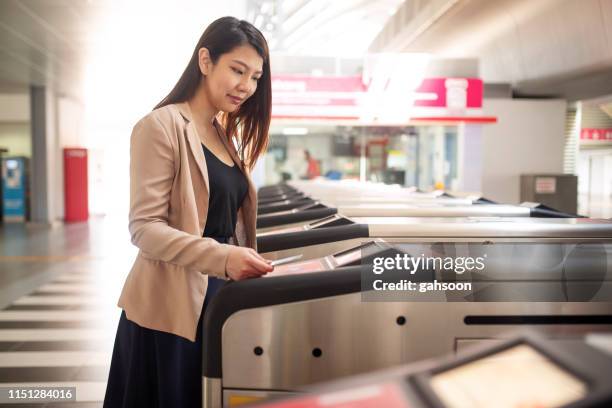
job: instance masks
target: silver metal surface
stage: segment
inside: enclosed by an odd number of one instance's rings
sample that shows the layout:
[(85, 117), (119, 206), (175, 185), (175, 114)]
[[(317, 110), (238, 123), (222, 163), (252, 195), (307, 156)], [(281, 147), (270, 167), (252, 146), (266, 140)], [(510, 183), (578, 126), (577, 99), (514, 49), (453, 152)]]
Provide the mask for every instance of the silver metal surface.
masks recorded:
[(477, 198), (464, 198), (442, 197), (423, 197), (411, 195), (392, 195), (386, 194), (364, 195), (349, 195), (345, 193), (334, 196), (321, 196), (317, 198), (325, 204), (339, 207), (360, 204), (375, 204), (382, 203), (424, 205), (466, 206), (474, 204)]
[[(450, 239), (447, 237), (428, 237), (424, 238), (388, 238), (387, 240), (392, 243), (406, 243), (419, 244), (435, 242), (476, 243), (499, 243), (522, 242), (547, 243), (574, 243), (578, 242), (587, 243), (592, 242), (611, 242), (611, 239), (593, 238), (534, 238), (530, 239), (510, 238), (454, 238)], [(262, 254), (266, 259), (276, 259), (301, 254), (304, 256), (300, 260), (305, 260), (319, 258), (327, 256), (331, 253), (335, 253), (339, 251), (343, 251), (363, 243), (369, 240), (368, 238), (354, 239), (334, 242), (326, 244), (322, 244), (302, 247), (270, 252)]]
[(202, 396), (203, 408), (222, 408), (222, 384), (221, 379), (217, 378), (202, 377)]
[[(525, 206), (497, 205), (482, 204), (474, 205), (459, 204), (437, 203), (432, 202), (427, 204), (417, 203), (396, 203), (388, 200), (380, 203), (363, 202), (347, 205), (342, 205), (338, 207), (338, 214), (347, 217), (457, 217), (530, 217), (531, 209)], [(318, 220), (309, 220), (300, 222), (259, 229), (257, 230), (258, 236), (262, 236), (277, 233), (281, 233), (287, 228), (304, 227)]]
[(302, 254), (302, 260), (306, 260), (324, 257), (330, 254), (356, 246), (368, 240), (368, 238), (358, 239), (339, 241), (316, 245), (294, 248), (284, 250), (262, 253), (263, 258), (272, 260), (295, 255)]
[(530, 209), (521, 206), (484, 204), (472, 205), (449, 205), (430, 203), (418, 205), (414, 204), (396, 204), (392, 203), (380, 204), (366, 204), (344, 205), (338, 206), (338, 213), (350, 217), (481, 217), (486, 216), (509, 217), (530, 217)]
[[(517, 327), (510, 325), (469, 326), (463, 323), (466, 315), (590, 315), (611, 314), (611, 303), (573, 303), (569, 302), (549, 303), (507, 303), (377, 302), (362, 302), (360, 293), (246, 310), (234, 314), (225, 324), (223, 330), (223, 387), (242, 389), (292, 390), (300, 386), (412, 362), (453, 352), (458, 341), (470, 339), (490, 339), (501, 338)], [(544, 325), (537, 328), (550, 336), (580, 336), (588, 332), (612, 331), (612, 325)], [(252, 352), (256, 346), (262, 347), (264, 353), (259, 357)], [(406, 317), (406, 324), (400, 326), (395, 322), (398, 316)], [(315, 349), (321, 350), (321, 357), (312, 356)]]
[(460, 353), (467, 349), (469, 349), (475, 346), (493, 346), (503, 341), (502, 339), (487, 339), (479, 338), (475, 339), (472, 338), (468, 339), (456, 339), (455, 352)]
[(327, 224), (330, 225), (339, 220), (346, 220), (346, 218), (338, 214), (334, 214), (319, 219), (311, 220), (304, 224), (300, 226), (279, 226), (274, 229), (267, 231), (257, 231), (257, 237), (260, 237), (293, 232), (305, 231), (317, 228), (320, 228)]
[[(432, 217), (416, 218), (394, 217), (355, 217), (350, 220), (368, 225), (370, 238), (379, 237), (395, 243), (456, 242), (530, 242), (535, 243), (577, 241), (595, 241), (612, 242), (612, 221), (591, 219), (525, 218), (482, 217), (466, 218), (438, 218)], [(266, 259), (276, 259), (301, 254), (304, 260), (327, 256), (332, 253), (350, 248), (368, 240), (368, 238), (359, 238), (265, 253)]]
[[(603, 242), (611, 242), (612, 239), (592, 238), (533, 238), (529, 239), (513, 238), (460, 238), (436, 237), (414, 238), (392, 238), (386, 239), (392, 243), (402, 243), (421, 244), (435, 242), (474, 243), (500, 243), (523, 242), (546, 243), (573, 243), (580, 242), (584, 243)], [(302, 254), (301, 260), (306, 260), (325, 257), (332, 253), (346, 250), (361, 244), (369, 240), (369, 238), (354, 239), (316, 245), (287, 249), (288, 250), (275, 251), (262, 254), (266, 259), (279, 259), (285, 257)]]
[(311, 220), (303, 221), (287, 224), (283, 224), (271, 227), (259, 228), (257, 230), (257, 234), (258, 236), (263, 233), (279, 233), (280, 230), (287, 228), (299, 227), (303, 227), (314, 221), (316, 221), (316, 218), (315, 220)]
[(534, 238), (599, 238), (612, 239), (612, 221), (583, 218), (529, 218), (495, 217), (434, 218), (384, 217), (354, 217), (353, 222), (369, 224), (369, 236), (374, 237), (443, 237), (447, 238), (462, 237), (480, 237), (495, 238), (499, 237)]

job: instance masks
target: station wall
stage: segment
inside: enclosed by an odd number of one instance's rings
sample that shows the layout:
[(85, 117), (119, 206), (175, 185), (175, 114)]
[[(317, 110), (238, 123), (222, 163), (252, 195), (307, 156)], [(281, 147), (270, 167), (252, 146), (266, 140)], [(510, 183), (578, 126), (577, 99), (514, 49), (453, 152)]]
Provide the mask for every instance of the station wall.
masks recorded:
[(12, 156), (22, 156), (31, 157), (31, 143), (30, 128), (29, 124), (30, 120), (29, 97), (27, 94), (0, 94), (0, 146), (9, 150), (7, 155)]
[(563, 173), (564, 127), (567, 104), (565, 100), (499, 99), (484, 99), (484, 114), (497, 117), (497, 124), (482, 126), (482, 191), (484, 196), (493, 200), (510, 204), (520, 202), (520, 175), (538, 173)]

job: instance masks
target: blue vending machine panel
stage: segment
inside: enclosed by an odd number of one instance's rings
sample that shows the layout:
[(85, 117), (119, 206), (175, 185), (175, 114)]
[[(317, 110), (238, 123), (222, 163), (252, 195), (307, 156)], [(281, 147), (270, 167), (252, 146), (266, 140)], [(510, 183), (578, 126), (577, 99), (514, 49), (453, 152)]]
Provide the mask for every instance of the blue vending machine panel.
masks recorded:
[(26, 220), (27, 202), (27, 180), (26, 176), (27, 168), (27, 159), (22, 157), (7, 157), (2, 160), (2, 184), (3, 220), (6, 222), (22, 222)]

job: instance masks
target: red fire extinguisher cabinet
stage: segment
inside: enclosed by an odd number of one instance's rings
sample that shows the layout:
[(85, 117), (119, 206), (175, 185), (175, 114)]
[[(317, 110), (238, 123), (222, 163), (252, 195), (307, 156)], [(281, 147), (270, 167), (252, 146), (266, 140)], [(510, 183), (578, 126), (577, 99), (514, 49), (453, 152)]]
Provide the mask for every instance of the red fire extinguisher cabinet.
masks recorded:
[(87, 149), (81, 148), (64, 148), (64, 190), (65, 222), (73, 222), (86, 221), (89, 215), (88, 206), (88, 154)]

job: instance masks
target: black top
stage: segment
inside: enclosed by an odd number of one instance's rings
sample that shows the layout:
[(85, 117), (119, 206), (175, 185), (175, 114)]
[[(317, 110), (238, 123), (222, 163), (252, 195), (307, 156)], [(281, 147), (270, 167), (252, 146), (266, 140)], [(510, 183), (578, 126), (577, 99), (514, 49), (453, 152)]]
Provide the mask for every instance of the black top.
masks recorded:
[(248, 183), (246, 178), (237, 165), (229, 166), (219, 159), (202, 144), (205, 156), (209, 179), (209, 205), (207, 219), (203, 235), (206, 237), (212, 237), (226, 243), (228, 238), (233, 236), (237, 221), (237, 213), (248, 191)]

